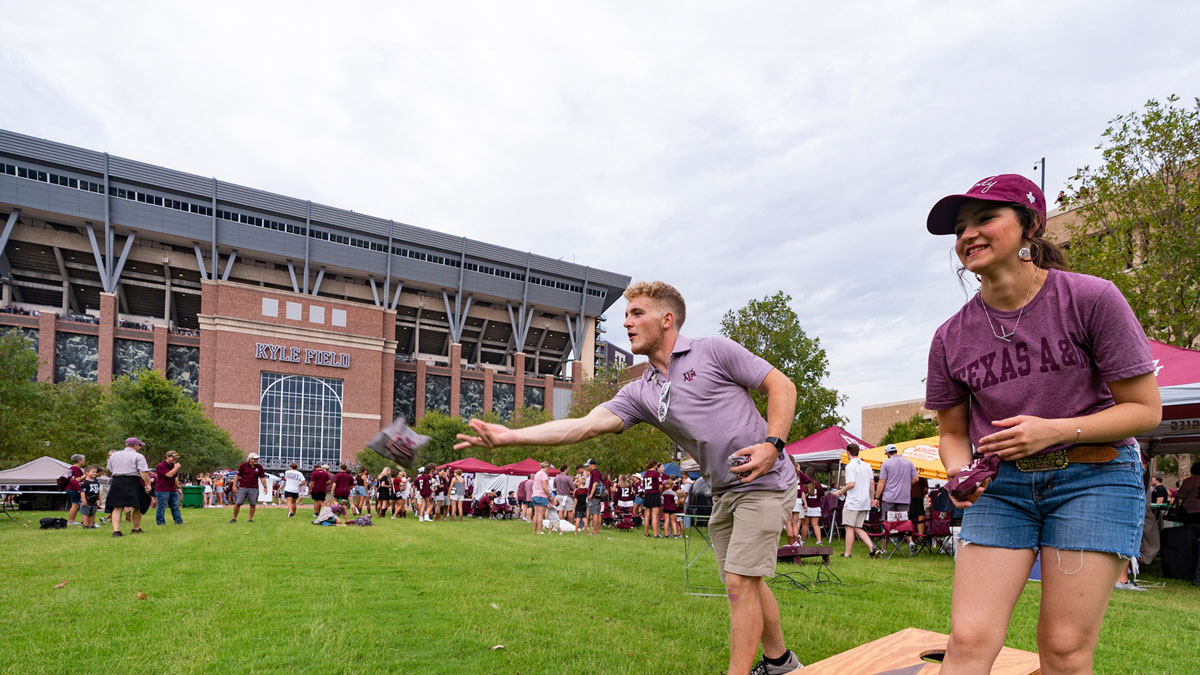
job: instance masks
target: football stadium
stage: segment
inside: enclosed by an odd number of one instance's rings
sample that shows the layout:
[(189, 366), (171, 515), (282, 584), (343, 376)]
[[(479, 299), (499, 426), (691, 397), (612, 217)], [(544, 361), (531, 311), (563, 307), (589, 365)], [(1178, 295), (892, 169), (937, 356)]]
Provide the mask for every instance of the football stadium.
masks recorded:
[(605, 353), (603, 315), (629, 283), (629, 276), (364, 214), (0, 129), (0, 311), (0, 331), (16, 331), (32, 340), (41, 360), (38, 380), (106, 382), (145, 367), (160, 371), (191, 394), (244, 451), (259, 453), (266, 468), (280, 469), (295, 461), (303, 468), (352, 459), (393, 416), (412, 421), (431, 410), (467, 417), (489, 410), (506, 417), (521, 406), (540, 406), (564, 417), (581, 382)]

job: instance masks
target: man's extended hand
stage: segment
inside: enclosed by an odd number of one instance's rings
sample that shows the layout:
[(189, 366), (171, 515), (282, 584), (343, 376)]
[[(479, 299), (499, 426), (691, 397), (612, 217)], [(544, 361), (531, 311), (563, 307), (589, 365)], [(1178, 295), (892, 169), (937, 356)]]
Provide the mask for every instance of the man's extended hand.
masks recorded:
[(731, 457), (749, 456), (751, 461), (740, 466), (731, 467), (730, 471), (736, 474), (745, 474), (738, 482), (749, 483), (771, 470), (778, 458), (780, 451), (771, 443), (764, 442), (738, 450)]
[(472, 436), (465, 434), (457, 434), (457, 438), (460, 442), (454, 445), (454, 450), (461, 450), (473, 447), (480, 447), (493, 448), (505, 444), (504, 440), (507, 435), (511, 434), (511, 430), (503, 425), (484, 422), (478, 419), (472, 419), (469, 423), (470, 427), (478, 436)]

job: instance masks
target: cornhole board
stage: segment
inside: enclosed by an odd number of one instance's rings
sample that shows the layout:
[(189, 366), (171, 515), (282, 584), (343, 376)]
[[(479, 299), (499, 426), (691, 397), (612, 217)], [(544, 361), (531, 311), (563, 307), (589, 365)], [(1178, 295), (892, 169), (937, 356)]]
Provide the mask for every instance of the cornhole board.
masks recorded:
[[(948, 635), (912, 628), (908, 628), (793, 671), (793, 675), (932, 675), (940, 673), (941, 663), (923, 660), (923, 656), (944, 654)], [(1035, 675), (1041, 673), (1038, 654), (1004, 647), (998, 655), (990, 672), (994, 675)]]

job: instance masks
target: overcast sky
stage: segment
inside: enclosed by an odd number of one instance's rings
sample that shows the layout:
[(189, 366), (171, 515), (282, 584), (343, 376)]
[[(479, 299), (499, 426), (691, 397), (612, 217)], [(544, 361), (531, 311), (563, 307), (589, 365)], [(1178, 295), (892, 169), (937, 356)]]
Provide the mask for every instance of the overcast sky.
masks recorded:
[[(1176, 92), (1186, 99), (1200, 94), (1200, 5), (1188, 2), (590, 3), (580, 2), (207, 3), (8, 3), (0, 27), (0, 126), (11, 130), (512, 247), (677, 286), (689, 301), (686, 335), (714, 335), (723, 312), (780, 290), (790, 293), (806, 333), (819, 337), (831, 364), (827, 384), (849, 397), (841, 411), (857, 434), (863, 405), (922, 397), (927, 345), (934, 330), (967, 299), (955, 278), (950, 240), (926, 234), (923, 219), (935, 201), (996, 173), (1022, 173), (1038, 181), (1034, 162), (1046, 156), (1046, 191), (1051, 201), (1077, 167), (1097, 161), (1096, 145), (1109, 119)], [(619, 301), (608, 313), (611, 340), (626, 348)]]

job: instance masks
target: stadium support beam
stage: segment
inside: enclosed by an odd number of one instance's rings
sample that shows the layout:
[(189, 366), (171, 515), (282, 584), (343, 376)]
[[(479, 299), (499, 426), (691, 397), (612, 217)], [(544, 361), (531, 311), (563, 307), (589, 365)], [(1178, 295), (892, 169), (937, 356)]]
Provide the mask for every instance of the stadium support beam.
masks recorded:
[(535, 348), (534, 357), (534, 371), (535, 375), (540, 375), (540, 363), (543, 344), (549, 332), (549, 327), (541, 329), (542, 330)]
[(169, 264), (163, 263), (164, 279), (164, 318), (171, 322), (172, 327), (177, 326), (177, 316), (175, 304), (173, 301), (172, 292), (171, 270)]
[[(300, 288), (297, 282), (294, 266), (292, 261), (288, 260), (287, 263), (288, 271), (290, 276), (291, 282), (293, 288), (293, 292), (300, 293)], [(307, 279), (305, 284), (307, 287)]]
[[(12, 272), (6, 254), (0, 252), (0, 276), (9, 279), (9, 282), (3, 286), (6, 293), (11, 291), (13, 298), (18, 302), (24, 302), (22, 293), (12, 280)], [(11, 300), (6, 296), (3, 304), (7, 304)]]
[(20, 216), (20, 209), (13, 209), (10, 211), (2, 233), (0, 233), (0, 254), (4, 253), (11, 234)]
[(104, 234), (105, 240), (104, 257), (97, 260), (101, 262), (100, 267), (104, 270), (100, 275), (104, 281), (104, 290), (109, 291), (109, 281), (112, 277), (112, 269), (111, 262), (114, 248), (111, 224), (110, 160), (109, 155), (106, 151), (103, 155), (104, 161)]
[(237, 249), (233, 249), (226, 263), (224, 271), (221, 277), (221, 281), (227, 281), (235, 261), (238, 252)]
[(512, 303), (506, 303), (512, 329), (512, 336), (513, 346), (515, 351), (523, 351), (534, 309), (530, 307), (526, 311), (526, 304), (523, 302), (515, 318), (514, 317)]
[(193, 242), (194, 250), (198, 265), (198, 269), (201, 279), (205, 280), (209, 279), (207, 271), (207, 267), (204, 261), (202, 252), (197, 242)]
[(307, 200), (306, 205), (305, 232), (305, 247), (303, 275), (304, 273), (303, 293), (308, 295), (309, 268), (311, 235), (310, 236), (311, 220), (311, 200)]
[(62, 279), (63, 287), (63, 311), (68, 310), (73, 313), (80, 313), (79, 306), (60, 248), (53, 245), (52, 250), (54, 254), (57, 266)]
[[(368, 275), (369, 283), (372, 293), (375, 306), (380, 306), (382, 305), (377, 287), (377, 285), (373, 275)], [(386, 299), (386, 288), (384, 297), (386, 301)]]
[(454, 306), (452, 309), (445, 289), (441, 292), (446, 311), (449, 327), (449, 334), (450, 340), (454, 343), (461, 343), (461, 335), (464, 328), (467, 315), (469, 312), (473, 299), (473, 295), (468, 295), (465, 306), (465, 308), (462, 303), (461, 280), (460, 278), (460, 290), (454, 301)]
[(109, 286), (104, 255), (101, 252), (91, 223), (85, 223), (84, 227), (85, 231), (88, 236), (90, 245), (96, 262), (98, 275), (100, 276), (102, 289), (107, 291)]
[(211, 232), (211, 273), (208, 278), (216, 281), (219, 271), (217, 217), (217, 211), (216, 207), (217, 199), (218, 184), (217, 180), (214, 176), (211, 183), (212, 187), (211, 193), (212, 205)]
[(393, 308), (385, 303), (388, 303), (390, 295), (391, 279), (392, 257), (394, 221), (389, 220), (388, 239), (386, 254), (386, 265), (385, 278), (383, 292), (383, 300), (385, 309)]
[(118, 286), (122, 272), (135, 239), (135, 234), (131, 231), (126, 237), (124, 246), (116, 267), (109, 280), (110, 282), (108, 292), (114, 292)]
[(480, 361), (482, 349), (481, 348), (489, 325), (490, 319), (485, 317), (477, 340), (475, 344), (474, 352), (470, 360), (474, 362), (477, 367), (482, 362)]
[(395, 310), (398, 305), (399, 296), (400, 296), (403, 285), (403, 282), (398, 280), (393, 296), (391, 300), (390, 309)]
[(319, 271), (311, 292), (311, 295), (315, 296), (318, 294), (326, 269), (325, 267), (321, 267)]

